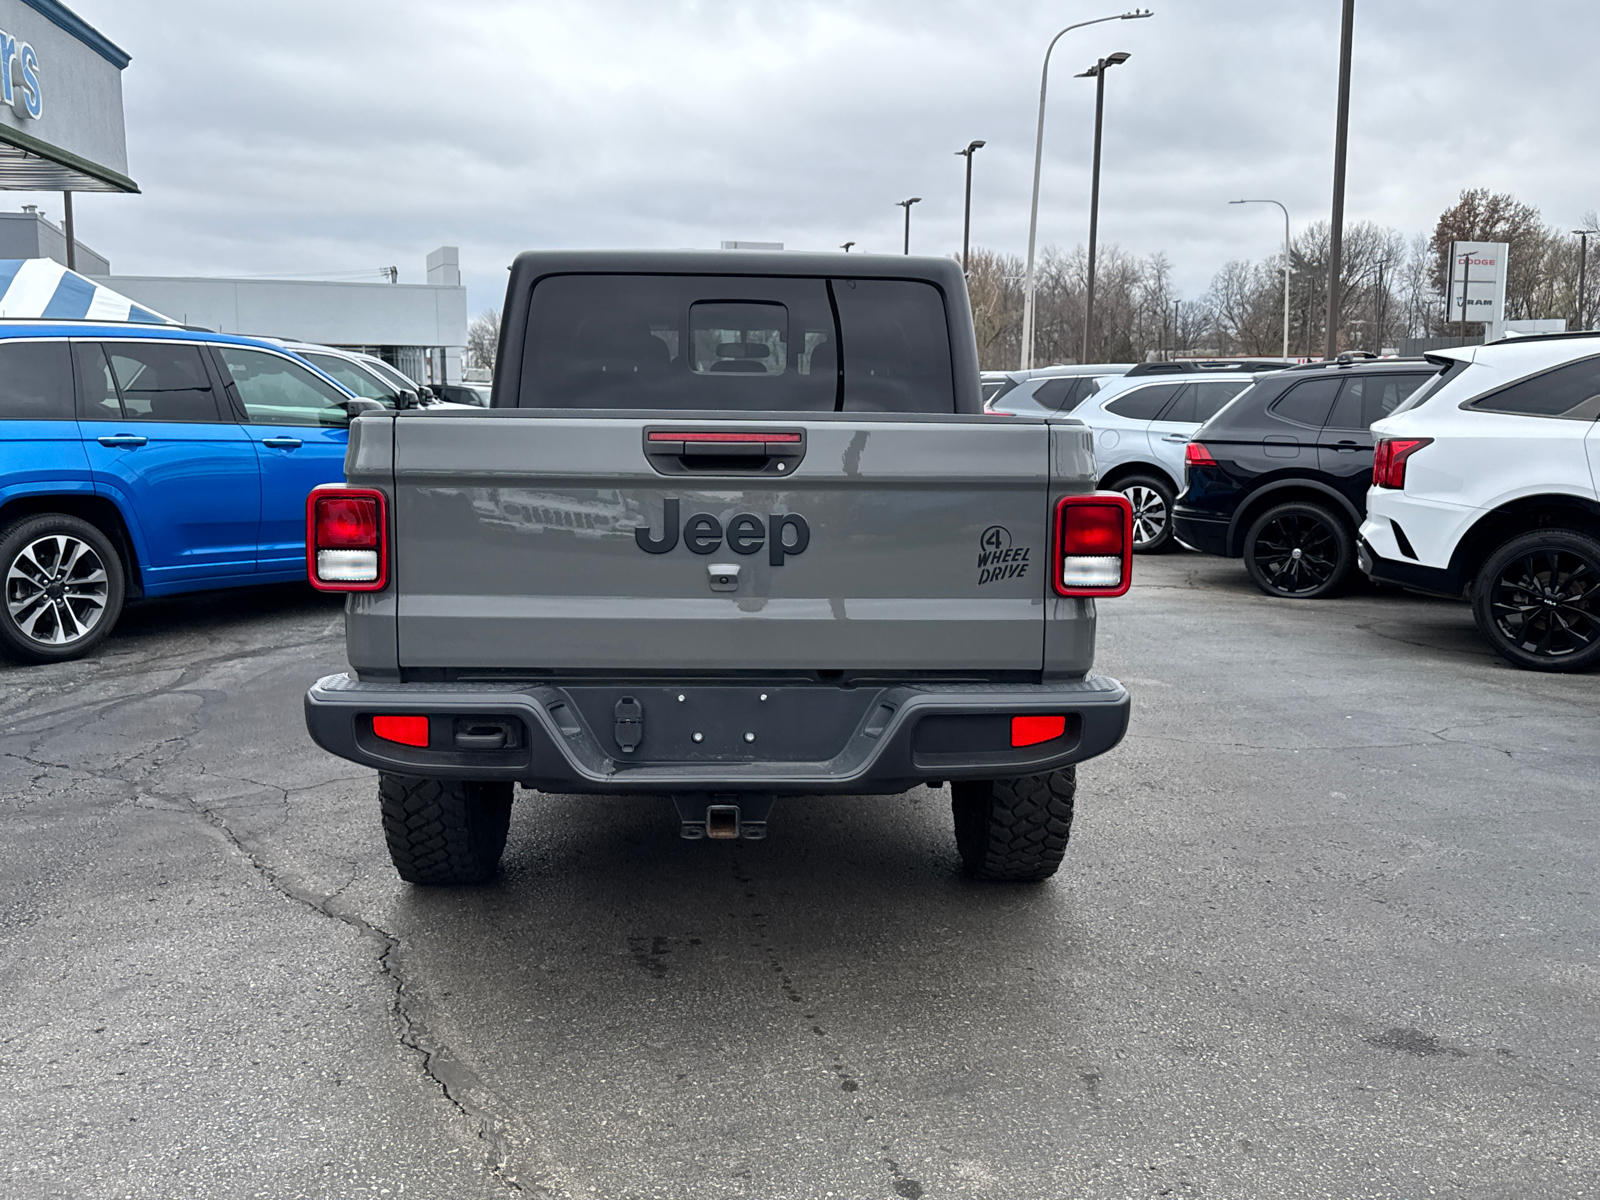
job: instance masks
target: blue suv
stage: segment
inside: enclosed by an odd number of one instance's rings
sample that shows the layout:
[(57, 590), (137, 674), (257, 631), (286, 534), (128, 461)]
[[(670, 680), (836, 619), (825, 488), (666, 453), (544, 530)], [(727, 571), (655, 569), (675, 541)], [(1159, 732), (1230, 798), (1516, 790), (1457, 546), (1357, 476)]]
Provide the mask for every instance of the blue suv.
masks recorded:
[(83, 322), (0, 320), (0, 572), (5, 582), (0, 614), (0, 649), (27, 662), (57, 661), (82, 656), (110, 632), (126, 599), (305, 579), (304, 514), (307, 494), (318, 484), (342, 480), (353, 396), (308, 364), (268, 342), (171, 327)]

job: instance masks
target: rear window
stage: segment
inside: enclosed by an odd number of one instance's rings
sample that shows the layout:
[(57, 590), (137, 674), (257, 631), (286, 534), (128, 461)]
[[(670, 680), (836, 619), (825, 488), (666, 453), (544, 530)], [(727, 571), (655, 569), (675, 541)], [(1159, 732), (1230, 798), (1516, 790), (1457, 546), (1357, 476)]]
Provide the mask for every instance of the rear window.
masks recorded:
[(1431, 378), (1427, 373), (1410, 373), (1399, 375), (1365, 375), (1348, 377), (1327, 422), (1330, 427), (1343, 430), (1368, 430), (1375, 421), (1392, 414), (1415, 391)]
[(1469, 407), (1477, 410), (1509, 414), (1593, 420), (1600, 416), (1600, 356), (1565, 365), (1499, 389), (1471, 402)]
[(1304, 426), (1320, 429), (1325, 423), (1342, 380), (1337, 376), (1313, 379), (1296, 384), (1270, 406), (1269, 412), (1280, 419)]
[(46, 341), (0, 341), (0, 419), (73, 419), (72, 374), (68, 344), (62, 339)]
[(540, 279), (531, 297), (518, 404), (522, 407), (752, 411), (955, 412), (947, 326), (941, 293), (930, 285), (910, 281), (794, 279), (728, 276), (569, 275)]
[(1105, 407), (1107, 411), (1126, 418), (1138, 420), (1154, 419), (1174, 396), (1188, 384), (1161, 384), (1137, 388), (1107, 403)]
[(1060, 408), (1075, 399), (1080, 380), (1074, 377), (1051, 378), (1039, 385), (1033, 395), (1034, 401), (1042, 407), (1052, 409)]
[(1068, 414), (1090, 397), (1098, 393), (1103, 385), (1101, 378), (1089, 377), (1083, 379), (1078, 387), (1071, 394), (1062, 405), (1059, 411)]

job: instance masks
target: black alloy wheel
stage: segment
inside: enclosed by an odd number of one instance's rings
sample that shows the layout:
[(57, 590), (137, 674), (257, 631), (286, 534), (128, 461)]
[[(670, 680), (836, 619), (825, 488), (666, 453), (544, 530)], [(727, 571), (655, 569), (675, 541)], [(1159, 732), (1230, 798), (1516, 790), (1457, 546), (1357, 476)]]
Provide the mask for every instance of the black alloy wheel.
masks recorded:
[(1332, 511), (1315, 503), (1295, 501), (1269, 509), (1254, 521), (1245, 538), (1244, 559), (1251, 578), (1263, 592), (1273, 597), (1304, 599), (1324, 598), (1339, 588), (1350, 573), (1354, 558), (1353, 538), (1347, 523)]
[(1502, 545), (1485, 563), (1474, 584), (1473, 613), (1480, 630), (1496, 652), (1516, 666), (1543, 671), (1579, 671), (1600, 662), (1600, 540), (1572, 530), (1547, 529), (1519, 536)]
[(1132, 509), (1133, 549), (1135, 553), (1154, 553), (1165, 549), (1173, 540), (1172, 512), (1175, 502), (1175, 494), (1168, 484), (1152, 476), (1132, 476), (1119, 481), (1114, 487), (1129, 500)]

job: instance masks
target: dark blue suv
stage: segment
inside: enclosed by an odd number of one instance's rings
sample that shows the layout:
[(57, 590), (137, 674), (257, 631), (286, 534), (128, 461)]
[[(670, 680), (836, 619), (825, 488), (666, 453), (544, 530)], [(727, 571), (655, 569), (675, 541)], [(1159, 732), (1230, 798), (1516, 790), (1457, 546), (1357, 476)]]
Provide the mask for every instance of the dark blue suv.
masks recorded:
[(110, 632), (126, 598), (305, 579), (304, 515), (307, 493), (318, 484), (342, 480), (352, 395), (298, 358), (267, 342), (171, 327), (50, 321), (0, 321), (0, 566), (5, 590), (0, 612), (0, 649), (28, 662), (80, 657)]

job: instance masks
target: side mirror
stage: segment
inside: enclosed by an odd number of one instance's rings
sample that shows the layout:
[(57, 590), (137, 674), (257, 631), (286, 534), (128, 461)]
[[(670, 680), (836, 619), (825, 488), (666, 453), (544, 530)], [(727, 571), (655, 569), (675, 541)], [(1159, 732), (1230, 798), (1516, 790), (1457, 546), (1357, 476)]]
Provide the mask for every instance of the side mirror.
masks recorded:
[(352, 398), (344, 402), (344, 406), (351, 420), (364, 413), (385, 411), (385, 406), (375, 400), (364, 398)]

